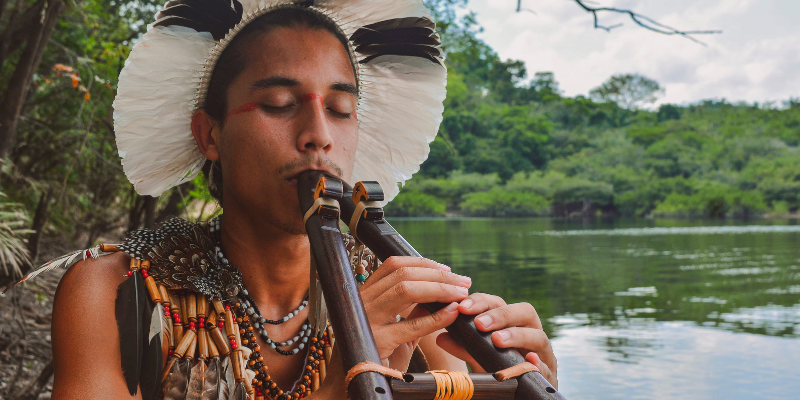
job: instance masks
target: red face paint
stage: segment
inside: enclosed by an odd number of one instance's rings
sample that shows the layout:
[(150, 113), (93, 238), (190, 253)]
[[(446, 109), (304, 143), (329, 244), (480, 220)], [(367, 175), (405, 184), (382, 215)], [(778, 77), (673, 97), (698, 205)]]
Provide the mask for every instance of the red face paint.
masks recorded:
[(352, 117), (357, 121), (358, 121), (358, 119), (356, 111), (353, 111), (351, 114)]
[(249, 112), (255, 110), (258, 106), (259, 105), (255, 102), (250, 102), (230, 111), (227, 116), (229, 117), (238, 114), (245, 112)]
[(303, 103), (308, 102), (316, 100), (319, 100), (322, 104), (322, 97), (320, 94), (314, 93), (310, 93), (305, 95), (301, 99)]

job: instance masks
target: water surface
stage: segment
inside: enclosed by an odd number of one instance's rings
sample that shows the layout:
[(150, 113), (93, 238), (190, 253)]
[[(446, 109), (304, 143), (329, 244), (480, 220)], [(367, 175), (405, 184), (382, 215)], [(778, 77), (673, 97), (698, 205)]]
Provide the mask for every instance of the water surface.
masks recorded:
[(520, 219), (392, 219), (392, 223), (422, 255), (450, 265), (457, 272), (473, 277), (473, 290), (497, 294), (512, 302), (527, 301), (535, 306), (544, 323), (559, 360), (560, 389), (568, 399), (800, 399), (800, 224), (796, 221), (761, 221), (757, 222), (623, 219), (608, 220)]

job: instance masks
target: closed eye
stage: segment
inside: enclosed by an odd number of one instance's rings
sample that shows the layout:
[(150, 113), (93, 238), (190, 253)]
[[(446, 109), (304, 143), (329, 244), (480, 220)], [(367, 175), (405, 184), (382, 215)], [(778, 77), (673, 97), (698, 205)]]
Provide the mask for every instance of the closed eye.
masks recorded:
[(280, 113), (286, 112), (292, 109), (295, 105), (296, 104), (290, 104), (283, 106), (272, 106), (264, 104), (262, 104), (261, 107), (264, 110), (269, 113), (279, 114)]

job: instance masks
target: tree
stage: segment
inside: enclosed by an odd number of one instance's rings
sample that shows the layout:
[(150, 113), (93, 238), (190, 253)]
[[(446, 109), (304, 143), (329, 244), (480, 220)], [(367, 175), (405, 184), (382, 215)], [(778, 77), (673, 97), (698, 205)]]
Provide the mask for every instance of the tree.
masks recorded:
[(626, 74), (624, 75), (615, 75), (600, 86), (590, 91), (590, 97), (596, 101), (607, 102), (613, 102), (623, 108), (630, 110), (636, 110), (647, 104), (655, 102), (658, 96), (664, 93), (664, 91), (657, 82), (653, 80), (638, 74)]

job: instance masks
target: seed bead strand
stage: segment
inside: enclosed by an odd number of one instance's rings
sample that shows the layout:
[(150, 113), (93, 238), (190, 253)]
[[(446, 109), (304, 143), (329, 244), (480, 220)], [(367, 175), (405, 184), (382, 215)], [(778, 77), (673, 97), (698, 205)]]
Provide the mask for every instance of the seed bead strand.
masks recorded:
[(319, 333), (312, 338), (312, 344), (309, 348), (308, 356), (301, 380), (292, 391), (287, 393), (280, 389), (267, 372), (268, 368), (263, 362), (263, 357), (260, 353), (260, 346), (256, 343), (251, 320), (241, 302), (237, 302), (232, 309), (237, 317), (236, 321), (240, 321), (239, 326), (243, 345), (247, 346), (251, 351), (246, 367), (254, 371), (256, 375), (252, 382), (253, 387), (256, 388), (256, 397), (262, 397), (266, 395), (271, 399), (284, 400), (303, 398), (318, 388), (321, 380), (319, 374), (320, 364), (324, 362), (323, 346), (329, 341), (327, 332)]

